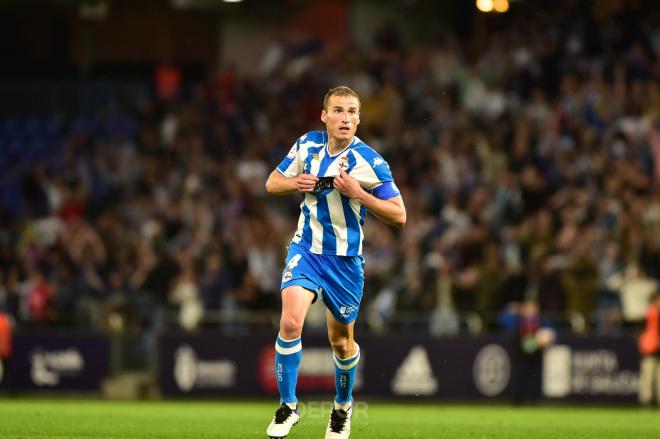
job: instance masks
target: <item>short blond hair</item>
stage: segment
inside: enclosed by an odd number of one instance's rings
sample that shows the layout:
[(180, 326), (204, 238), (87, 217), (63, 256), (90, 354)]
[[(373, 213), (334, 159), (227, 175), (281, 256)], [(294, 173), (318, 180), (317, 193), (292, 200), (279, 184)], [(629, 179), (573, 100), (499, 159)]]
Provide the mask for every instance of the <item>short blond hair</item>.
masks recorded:
[(328, 100), (329, 102), (330, 97), (335, 96), (342, 96), (347, 97), (345, 96), (355, 97), (358, 102), (358, 110), (361, 106), (361, 102), (359, 96), (355, 91), (350, 88), (346, 86), (339, 86), (334, 88), (328, 90), (328, 91), (325, 95), (323, 102), (323, 109), (327, 111)]

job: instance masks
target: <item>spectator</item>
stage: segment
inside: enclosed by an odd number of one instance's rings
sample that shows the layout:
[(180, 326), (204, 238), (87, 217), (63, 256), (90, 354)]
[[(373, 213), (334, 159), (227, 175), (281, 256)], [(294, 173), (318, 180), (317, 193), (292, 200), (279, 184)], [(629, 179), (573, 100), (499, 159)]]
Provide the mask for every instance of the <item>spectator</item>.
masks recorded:
[[(0, 299), (20, 326), (28, 324), (102, 326), (109, 312), (125, 315), (129, 326), (144, 330), (168, 321), (156, 316), (181, 312), (182, 301), (168, 302), (169, 291), (186, 284), (207, 310), (274, 312), (277, 305), (276, 267), (291, 233), (288, 220), (299, 200), (264, 201), (263, 174), (291, 147), (287, 143), (297, 132), (313, 129), (317, 116), (304, 110), (302, 118), (290, 118), (291, 108), (306, 108), (330, 86), (344, 80), (365, 94), (364, 108), (381, 117), (364, 120), (360, 129), (389, 163), (408, 204), (411, 219), (401, 234), (366, 229), (365, 251), (382, 262), (367, 273), (375, 290), (367, 293), (366, 302), (379, 293), (371, 322), (382, 328), (397, 323), (441, 333), (456, 332), (466, 313), (476, 309), (492, 328), (504, 304), (534, 296), (544, 313), (579, 312), (599, 331), (617, 333), (622, 322), (642, 320), (646, 299), (658, 277), (660, 190), (660, 141), (657, 45), (642, 43), (653, 40), (654, 19), (645, 6), (627, 12), (641, 24), (636, 35), (629, 35), (617, 20), (593, 26), (593, 40), (608, 43), (583, 50), (570, 33), (579, 18), (570, 8), (542, 20), (528, 11), (535, 5), (522, 3), (506, 14), (514, 22), (523, 18), (530, 26), (501, 29), (498, 21), (486, 20), (478, 34), (447, 32), (437, 43), (409, 44), (392, 20), (377, 28), (370, 41), (375, 50), (364, 50), (351, 40), (342, 48), (328, 48), (302, 34), (302, 46), (279, 38), (265, 61), (256, 65), (252, 76), (232, 68), (222, 69), (202, 83), (190, 83), (179, 67), (163, 64), (160, 96), (141, 96), (91, 114), (46, 117), (54, 127), (36, 161), (19, 129), (6, 132), (19, 152), (0, 185), (3, 207), (0, 217)], [(183, 248), (190, 252), (184, 275), (176, 257)], [(640, 269), (638, 276), (621, 269), (623, 262)], [(295, 68), (282, 68), (292, 59)]]
[(517, 361), (513, 361), (516, 368), (513, 372), (513, 401), (517, 404), (537, 401), (541, 396), (541, 386), (543, 351), (555, 341), (555, 333), (551, 326), (550, 322), (541, 316), (538, 304), (534, 299), (527, 299), (522, 303), (511, 303), (500, 315), (499, 319), (501, 327), (508, 331), (513, 332), (516, 336), (516, 342), (514, 350)]
[(641, 322), (645, 316), (646, 305), (654, 292), (658, 287), (658, 282), (648, 277), (637, 263), (633, 262), (628, 265), (623, 272), (612, 275), (608, 281), (608, 286), (612, 289), (618, 292), (621, 298), (623, 317), (625, 321), (630, 323)]
[(650, 405), (655, 397), (657, 403), (660, 403), (660, 293), (655, 292), (651, 297), (646, 313), (645, 324), (645, 328), (638, 341), (639, 349), (641, 357), (640, 366), (639, 395), (639, 400), (642, 405)]

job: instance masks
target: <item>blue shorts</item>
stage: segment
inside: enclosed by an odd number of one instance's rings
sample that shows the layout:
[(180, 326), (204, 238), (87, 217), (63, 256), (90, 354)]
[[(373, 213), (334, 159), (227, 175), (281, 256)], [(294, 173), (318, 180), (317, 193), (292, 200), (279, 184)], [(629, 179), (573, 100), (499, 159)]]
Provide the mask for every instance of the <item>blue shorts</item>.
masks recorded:
[(316, 296), (314, 302), (320, 296), (326, 306), (337, 320), (345, 324), (354, 321), (357, 317), (363, 293), (364, 277), (364, 260), (362, 256), (340, 256), (315, 254), (295, 243), (291, 243), (288, 249), (288, 253), (282, 277), (281, 290), (294, 285), (300, 286), (313, 292)]

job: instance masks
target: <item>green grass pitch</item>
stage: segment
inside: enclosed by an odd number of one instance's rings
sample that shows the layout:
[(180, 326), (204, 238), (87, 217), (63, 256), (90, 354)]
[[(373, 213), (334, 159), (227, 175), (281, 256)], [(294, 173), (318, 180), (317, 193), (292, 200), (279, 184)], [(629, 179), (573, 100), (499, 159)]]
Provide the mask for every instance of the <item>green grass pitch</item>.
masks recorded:
[[(175, 401), (153, 402), (116, 402), (93, 400), (48, 400), (47, 399), (0, 399), (0, 439), (49, 438), (82, 438), (89, 439), (112, 438), (240, 439), (247, 438), (265, 438), (265, 429), (276, 407), (275, 403), (257, 402), (197, 402)], [(503, 405), (467, 405), (361, 402), (356, 404), (351, 439), (445, 438), (458, 439), (522, 438), (526, 439), (549, 438), (626, 438), (660, 438), (660, 414), (657, 410), (634, 408), (540, 407), (515, 407)], [(304, 404), (302, 422), (292, 430), (289, 439), (323, 438), (328, 416), (329, 403), (311, 403)]]

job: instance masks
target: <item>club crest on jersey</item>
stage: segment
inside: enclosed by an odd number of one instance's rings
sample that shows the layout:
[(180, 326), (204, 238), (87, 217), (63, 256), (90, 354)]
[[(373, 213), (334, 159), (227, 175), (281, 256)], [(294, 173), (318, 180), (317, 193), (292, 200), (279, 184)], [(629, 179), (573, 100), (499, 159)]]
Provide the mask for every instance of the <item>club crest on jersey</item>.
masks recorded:
[(312, 153), (312, 159), (315, 160), (319, 160), (319, 154), (317, 153)]
[(348, 157), (344, 156), (340, 158), (339, 166), (340, 169), (347, 170), (349, 166), (348, 163)]

